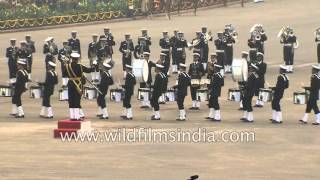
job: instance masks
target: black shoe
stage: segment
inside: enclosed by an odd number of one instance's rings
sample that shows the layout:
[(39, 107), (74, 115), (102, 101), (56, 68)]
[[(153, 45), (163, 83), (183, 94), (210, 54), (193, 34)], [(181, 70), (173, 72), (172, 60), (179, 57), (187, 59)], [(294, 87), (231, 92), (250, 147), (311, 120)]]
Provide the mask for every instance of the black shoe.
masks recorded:
[(272, 122), (275, 121), (275, 120), (271, 118), (272, 119), (268, 119)]
[(119, 117), (123, 119), (127, 118), (127, 116), (123, 115)]
[(190, 107), (189, 110), (195, 110), (195, 107)]
[(14, 114), (10, 113), (11, 116), (17, 116), (17, 114)]
[(125, 117), (124, 120), (133, 120), (133, 118), (131, 118)]
[(187, 119), (183, 119), (177, 118), (176, 121), (185, 121)]
[(16, 115), (15, 118), (24, 118), (24, 115), (18, 116), (20, 115)]
[(47, 116), (43, 118), (49, 119), (53, 119), (53, 116)]
[(242, 122), (250, 123), (253, 123), (255, 121), (250, 121), (247, 119)]
[(205, 119), (210, 120), (214, 118), (206, 117)]
[(102, 117), (103, 115), (102, 114), (98, 114), (98, 115), (95, 116), (97, 117)]
[(277, 124), (281, 124), (282, 122), (283, 121), (278, 122), (280, 121), (272, 120), (272, 123)]
[(98, 119), (105, 119), (105, 120), (110, 118), (108, 117), (104, 117), (102, 116)]
[(161, 102), (158, 104), (167, 104), (165, 102)]
[(221, 118), (220, 120), (216, 119), (213, 118), (212, 121), (217, 122), (221, 122)]
[(264, 106), (261, 105), (257, 105), (257, 104), (253, 107), (262, 108)]
[(152, 117), (151, 115), (151, 120), (160, 120), (160, 118), (155, 118), (154, 114)]
[(315, 122), (313, 123), (311, 124), (313, 125), (320, 125), (320, 123)]
[(307, 124), (308, 123), (302, 120), (299, 120), (299, 122), (303, 124)]
[(240, 118), (241, 121), (247, 121), (247, 118)]
[(244, 108), (240, 108), (237, 110), (242, 111), (244, 110)]
[(41, 118), (46, 118), (48, 116), (40, 115), (38, 116)]

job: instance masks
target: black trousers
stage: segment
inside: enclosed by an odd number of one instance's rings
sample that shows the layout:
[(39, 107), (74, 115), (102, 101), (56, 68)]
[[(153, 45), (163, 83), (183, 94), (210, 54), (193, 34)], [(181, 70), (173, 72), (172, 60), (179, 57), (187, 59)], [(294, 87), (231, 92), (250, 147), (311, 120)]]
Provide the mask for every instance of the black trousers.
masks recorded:
[(274, 97), (271, 104), (272, 108), (272, 110), (279, 111), (281, 111), (281, 107), (280, 104), (281, 98), (277, 97)]
[(44, 94), (43, 97), (42, 102), (42, 106), (47, 107), (51, 107), (50, 99), (51, 95)]
[(32, 71), (32, 66), (33, 58), (31, 57), (32, 58), (27, 58), (27, 72), (30, 74)]
[(317, 53), (318, 63), (320, 63), (320, 44), (318, 44), (317, 47)]
[(12, 104), (16, 104), (16, 106), (22, 106), (21, 97), (21, 95), (24, 93), (22, 92), (15, 92), (13, 95), (12, 100)]
[(66, 69), (63, 62), (62, 61), (61, 66), (62, 78), (67, 78), (67, 74), (65, 70)]
[(190, 86), (190, 89), (192, 101), (193, 101), (197, 100), (196, 91), (201, 88), (199, 87), (194, 87)]
[(161, 94), (153, 94), (152, 97), (151, 101), (151, 105), (154, 109), (154, 111), (159, 111), (160, 110), (159, 101), (158, 103), (159, 99), (159, 96), (160, 98)]
[(177, 103), (179, 110), (184, 110), (184, 105), (185, 95), (179, 95), (178, 93), (177, 98)]
[(284, 46), (283, 51), (285, 64), (288, 65), (293, 65), (294, 57), (293, 47), (288, 47)]
[(132, 60), (131, 56), (127, 57), (123, 56), (122, 59), (122, 63), (123, 71), (125, 71), (125, 66), (127, 65), (131, 65), (132, 64)]
[(253, 111), (252, 106), (252, 101), (253, 95), (249, 96), (244, 96), (243, 100), (242, 104), (243, 102), (243, 107), (245, 111), (250, 112), (252, 112)]
[(207, 63), (208, 61), (208, 56), (209, 50), (208, 46), (207, 46), (203, 48), (201, 52), (202, 52), (202, 57), (201, 62), (203, 63)]
[(102, 109), (106, 107), (106, 102), (105, 97), (107, 93), (100, 94), (99, 92), (97, 99), (97, 102), (98, 106), (102, 108)]
[(11, 79), (12, 78), (16, 78), (17, 68), (16, 61), (14, 60), (10, 60), (10, 58), (8, 62), (9, 72), (9, 78)]
[(175, 51), (173, 51), (172, 54), (172, 65), (177, 65), (178, 59), (177, 61), (178, 57)]
[(233, 60), (233, 46), (227, 46), (225, 52), (226, 56), (226, 60), (225, 65), (231, 65)]
[(209, 99), (209, 108), (214, 108), (216, 110), (220, 110), (220, 106), (218, 100), (218, 96), (215, 96), (211, 95)]
[(226, 60), (225, 53), (223, 52), (217, 52), (217, 64), (220, 65), (224, 67)]
[(131, 97), (132, 95), (125, 94), (124, 96), (123, 103), (123, 107), (126, 108), (131, 108)]
[(317, 103), (317, 98), (313, 97), (310, 97), (308, 101), (307, 100), (306, 113), (310, 113), (311, 111), (312, 109), (316, 115), (317, 114), (319, 113), (319, 109)]
[(80, 95), (72, 81), (69, 80), (68, 85), (68, 98), (69, 108), (81, 108), (81, 93)]

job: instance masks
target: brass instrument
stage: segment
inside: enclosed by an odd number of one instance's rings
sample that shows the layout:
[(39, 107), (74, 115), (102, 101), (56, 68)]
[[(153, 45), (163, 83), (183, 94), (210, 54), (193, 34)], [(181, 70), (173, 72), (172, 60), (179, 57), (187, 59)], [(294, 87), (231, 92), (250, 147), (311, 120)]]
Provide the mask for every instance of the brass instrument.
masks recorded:
[(127, 49), (123, 51), (126, 53), (125, 54), (126, 59), (127, 58), (131, 55), (131, 51), (129, 45), (132, 41), (131, 38), (127, 43), (126, 41), (127, 45)]
[(315, 33), (315, 37), (317, 41), (320, 41), (320, 28), (319, 28), (317, 29), (316, 29)]
[(57, 45), (53, 42), (48, 44), (49, 48), (49, 52), (54, 55), (57, 49)]
[(207, 32), (209, 33), (205, 33), (203, 37), (206, 44), (211, 40), (209, 39), (213, 39), (214, 37), (211, 31)]
[(237, 39), (238, 35), (238, 34), (235, 29), (235, 28), (232, 24), (228, 24), (224, 26), (227, 27), (225, 28), (229, 30), (228, 31), (229, 35), (235, 39)]

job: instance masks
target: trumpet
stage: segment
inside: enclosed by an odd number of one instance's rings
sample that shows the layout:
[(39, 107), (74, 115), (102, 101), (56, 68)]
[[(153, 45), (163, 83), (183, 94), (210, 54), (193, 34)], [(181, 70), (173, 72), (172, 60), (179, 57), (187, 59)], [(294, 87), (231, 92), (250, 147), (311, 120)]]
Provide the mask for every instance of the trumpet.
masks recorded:
[(57, 45), (53, 42), (49, 44), (49, 52), (54, 55), (55, 54), (57, 49)]
[(235, 29), (235, 28), (232, 24), (228, 24), (225, 26), (228, 30), (228, 34), (232, 37), (234, 38), (232, 39), (237, 39), (238, 35), (238, 34)]
[(203, 37), (206, 44), (207, 43), (208, 43), (210, 39), (213, 39), (214, 37), (211, 31), (207, 32), (209, 33), (204, 33)]

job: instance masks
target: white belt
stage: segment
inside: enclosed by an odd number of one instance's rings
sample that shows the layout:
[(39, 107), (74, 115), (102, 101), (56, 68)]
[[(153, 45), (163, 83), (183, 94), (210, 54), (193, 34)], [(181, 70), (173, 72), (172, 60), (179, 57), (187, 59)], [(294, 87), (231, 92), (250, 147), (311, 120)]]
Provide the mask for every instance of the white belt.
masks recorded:
[(224, 50), (216, 50), (217, 53), (224, 53)]
[(169, 51), (171, 49), (161, 49), (161, 51)]
[(177, 51), (182, 51), (184, 49), (182, 48), (177, 48)]
[(196, 51), (202, 51), (200, 49), (196, 48), (193, 49)]
[(320, 41), (317, 41), (316, 44), (320, 44)]
[(232, 46), (232, 44), (230, 43), (228, 44), (226, 45), (228, 46)]
[(250, 48), (250, 50), (256, 51), (258, 49), (256, 48)]
[(284, 44), (284, 46), (293, 46), (293, 44)]

